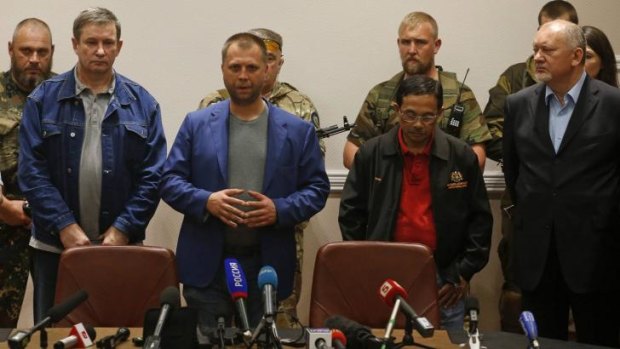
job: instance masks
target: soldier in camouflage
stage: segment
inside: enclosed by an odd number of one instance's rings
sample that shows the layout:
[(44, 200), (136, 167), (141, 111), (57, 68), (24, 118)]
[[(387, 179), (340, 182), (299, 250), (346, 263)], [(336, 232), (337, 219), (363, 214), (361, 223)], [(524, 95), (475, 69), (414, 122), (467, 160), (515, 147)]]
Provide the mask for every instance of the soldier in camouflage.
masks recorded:
[(428, 14), (421, 12), (412, 12), (406, 16), (400, 24), (397, 41), (403, 67), (403, 71), (396, 75), (391, 79), (375, 86), (369, 93), (363, 104), (355, 122), (355, 126), (348, 135), (343, 154), (343, 162), (345, 167), (350, 168), (355, 154), (360, 145), (369, 139), (382, 134), (398, 124), (398, 116), (394, 112), (392, 106), (397, 88), (405, 77), (417, 74), (423, 74), (440, 81), (444, 92), (443, 117), (437, 121), (441, 129), (448, 130), (450, 117), (458, 98), (464, 110), (462, 120), (454, 133), (470, 145), (478, 157), (479, 164), (483, 169), (486, 157), (484, 143), (492, 139), (478, 103), (471, 89), (458, 81), (455, 74), (443, 71), (441, 67), (435, 66), (434, 57), (438, 52), (442, 42), (438, 37), (438, 30), (436, 21)]
[[(278, 81), (277, 77), (284, 62), (282, 51), (283, 40), (280, 35), (269, 29), (260, 28), (247, 31), (262, 39), (266, 43), (268, 54), (268, 76), (262, 93), (264, 98), (268, 99), (272, 104), (313, 124), (316, 129), (320, 129), (320, 120), (316, 109), (310, 98), (288, 83)], [(302, 279), (301, 273), (303, 265), (303, 231), (309, 222), (303, 222), (295, 227), (295, 234), (297, 253), (297, 264), (293, 290), (290, 296), (279, 303), (279, 311), (296, 317), (296, 308), (301, 293)], [(204, 97), (199, 104), (199, 109), (205, 108), (210, 105), (229, 98), (227, 89), (220, 89)], [(294, 328), (299, 326), (290, 316), (278, 316), (277, 326), (282, 327)], [(320, 140), (321, 151), (325, 154), (325, 146), (324, 141)]]
[(40, 83), (51, 76), (52, 57), (54, 49), (49, 28), (45, 22), (35, 18), (28, 18), (18, 23), (9, 46), (9, 54), (11, 61), (11, 67), (9, 71), (0, 74), (0, 171), (3, 181), (3, 195), (0, 195), (0, 328), (12, 328), (16, 327), (28, 278), (30, 255), (28, 244), (30, 239), (30, 219), (23, 209), (25, 201), (17, 185), (18, 131), (24, 104), (29, 93)]
[[(512, 65), (501, 74), (495, 86), (489, 90), (489, 99), (484, 111), (484, 115), (493, 139), (487, 143), (487, 153), (488, 157), (498, 162), (502, 162), (502, 146), (504, 115), (504, 105), (507, 96), (539, 82), (535, 77), (535, 63), (532, 55), (526, 61)], [(510, 253), (510, 244), (513, 228), (510, 214), (513, 206), (509, 193), (505, 191), (501, 198), (502, 218), (502, 238), (498, 246), (498, 253), (504, 277), (499, 307), (501, 327), (502, 331), (521, 333), (522, 329), (518, 319), (521, 309), (521, 293), (515, 282), (515, 278)], [(578, 17), (575, 8), (568, 2), (561, 0), (554, 0), (545, 4), (539, 12), (538, 21), (539, 26), (556, 19), (563, 19), (578, 24)]]

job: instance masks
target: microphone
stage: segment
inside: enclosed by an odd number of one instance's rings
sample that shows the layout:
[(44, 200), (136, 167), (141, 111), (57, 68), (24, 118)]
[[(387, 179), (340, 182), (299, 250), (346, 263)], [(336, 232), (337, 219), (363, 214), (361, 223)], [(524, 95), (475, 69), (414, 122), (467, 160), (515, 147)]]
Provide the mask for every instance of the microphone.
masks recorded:
[(533, 315), (530, 311), (524, 311), (520, 314), (519, 321), (521, 326), (529, 341), (529, 348), (535, 349), (539, 349), (537, 325)]
[(85, 300), (88, 298), (88, 294), (83, 290), (79, 290), (61, 303), (56, 305), (49, 309), (45, 317), (34, 326), (26, 331), (19, 331), (12, 336), (8, 341), (10, 349), (22, 349), (26, 347), (30, 341), (32, 334), (39, 330), (43, 329), (49, 324), (57, 322), (63, 318)]
[(93, 345), (93, 341), (96, 337), (96, 333), (94, 329), (91, 325), (83, 325), (82, 323), (78, 323), (71, 328), (69, 336), (56, 342), (53, 347), (55, 349), (78, 348), (85, 348)]
[(261, 268), (258, 274), (258, 288), (263, 290), (263, 294), (264, 316), (269, 317), (275, 315), (275, 301), (275, 294), (277, 287), (278, 281), (276, 272), (274, 268), (270, 266), (266, 265)]
[(180, 306), (180, 296), (179, 291), (175, 286), (170, 286), (163, 290), (160, 296), (160, 300), (161, 308), (159, 317), (153, 334), (146, 339), (143, 348), (148, 349), (159, 349), (161, 346), (161, 332), (169, 313), (171, 309)]
[(415, 329), (425, 338), (433, 336), (434, 328), (432, 324), (424, 317), (420, 317), (405, 300), (408, 296), (404, 288), (395, 281), (391, 279), (386, 279), (379, 289), (379, 296), (382, 298), (384, 302), (390, 306), (395, 306), (396, 303), (399, 303), (399, 307), (407, 317), (407, 321), (411, 321)]
[(332, 344), (335, 349), (346, 349), (347, 340), (346, 337), (342, 331), (338, 329), (332, 329), (331, 332)]
[[(373, 335), (370, 329), (354, 321), (342, 316), (334, 315), (325, 320), (324, 325), (329, 328), (339, 330), (344, 334), (346, 343), (349, 348), (364, 349), (379, 349), (385, 341)], [(389, 342), (386, 348), (392, 348), (394, 347), (393, 343)]]
[(96, 347), (102, 349), (114, 349), (119, 344), (125, 341), (129, 338), (130, 334), (130, 330), (126, 327), (122, 327), (118, 329), (116, 334), (107, 336), (96, 342)]
[(465, 307), (466, 313), (469, 319), (468, 323), (469, 349), (481, 349), (478, 327), (478, 323), (479, 303), (477, 298), (473, 297), (467, 297), (465, 300)]
[(251, 336), (245, 301), (248, 295), (248, 288), (246, 278), (241, 266), (237, 260), (233, 258), (229, 258), (224, 261), (225, 272), (228, 290), (236, 306), (237, 312), (239, 314), (240, 326), (243, 332), (243, 335), (247, 337)]

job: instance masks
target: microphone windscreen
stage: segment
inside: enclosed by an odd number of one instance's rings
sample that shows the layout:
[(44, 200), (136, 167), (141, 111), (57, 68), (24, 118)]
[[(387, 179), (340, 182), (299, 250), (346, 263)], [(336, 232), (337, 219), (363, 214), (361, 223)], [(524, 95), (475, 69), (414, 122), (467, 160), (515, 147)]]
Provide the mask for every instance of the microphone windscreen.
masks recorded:
[(479, 302), (477, 298), (473, 297), (467, 297), (465, 300), (465, 308), (466, 312), (469, 312), (471, 310), (475, 310), (479, 312)]
[(85, 324), (84, 327), (91, 341), (94, 341), (96, 338), (96, 332), (93, 326), (89, 324)]
[(271, 287), (277, 288), (278, 281), (277, 274), (274, 268), (270, 266), (266, 265), (268, 266), (263, 266), (260, 270), (258, 276), (258, 285), (259, 289), (262, 289), (265, 285), (269, 284), (273, 286)]
[(177, 288), (173, 286), (169, 286), (163, 290), (160, 296), (160, 302), (161, 306), (167, 304), (174, 308), (180, 307), (180, 294), (178, 288)]
[(402, 286), (395, 281), (391, 279), (386, 279), (380, 287), (378, 291), (379, 295), (386, 304), (391, 307), (394, 306), (395, 301), (397, 296), (399, 296), (404, 299), (408, 299), (408, 294)]
[(116, 331), (118, 332), (114, 335), (115, 339), (115, 343), (117, 343), (117, 344), (125, 341), (128, 340), (129, 337), (131, 333), (130, 334), (130, 330), (126, 327), (121, 327)]
[(57, 322), (63, 318), (80, 304), (88, 298), (88, 294), (83, 290), (79, 290), (61, 303), (54, 306), (48, 310), (47, 315), (51, 320), (52, 324), (53, 323)]
[(234, 301), (235, 300), (241, 298), (247, 298), (248, 294), (248, 287), (244, 272), (239, 263), (236, 259), (232, 258), (227, 258), (224, 262), (224, 267), (225, 271), (228, 290)]
[(357, 322), (342, 316), (334, 315), (326, 319), (324, 323), (325, 327), (342, 331), (350, 348), (360, 348), (365, 347), (369, 338), (373, 336), (369, 328), (358, 323)]
[(334, 342), (339, 341), (342, 345), (346, 347), (347, 341), (346, 337), (343, 332), (339, 329), (333, 329), (331, 330), (332, 338), (332, 342)]

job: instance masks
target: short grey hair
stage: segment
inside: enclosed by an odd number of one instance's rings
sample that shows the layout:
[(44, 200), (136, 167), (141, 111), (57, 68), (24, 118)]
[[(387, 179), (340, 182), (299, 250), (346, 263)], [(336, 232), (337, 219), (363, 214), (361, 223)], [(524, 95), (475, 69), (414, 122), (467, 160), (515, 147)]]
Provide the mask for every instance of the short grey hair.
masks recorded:
[(75, 39), (79, 39), (83, 27), (89, 24), (103, 25), (105, 24), (114, 23), (116, 28), (116, 39), (119, 40), (121, 36), (121, 25), (117, 18), (113, 12), (107, 9), (100, 7), (93, 7), (82, 11), (74, 21), (73, 26), (73, 34)]

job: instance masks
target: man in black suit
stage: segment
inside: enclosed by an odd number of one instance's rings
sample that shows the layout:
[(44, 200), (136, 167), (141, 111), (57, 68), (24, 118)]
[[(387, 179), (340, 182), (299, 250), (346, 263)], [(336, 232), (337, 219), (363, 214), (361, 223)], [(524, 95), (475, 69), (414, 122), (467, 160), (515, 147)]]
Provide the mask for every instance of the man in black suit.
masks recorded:
[(586, 41), (578, 25), (562, 20), (556, 20), (543, 25), (535, 36), (533, 47), (537, 79), (542, 82), (508, 97), (506, 104), (503, 152), (506, 183), (515, 204), (514, 260), (517, 281), (523, 292), (523, 308), (533, 312), (537, 320), (541, 336), (562, 339), (567, 339), (568, 311), (572, 310), (579, 342), (613, 346), (618, 346), (620, 272), (620, 91), (587, 76), (584, 70)]

